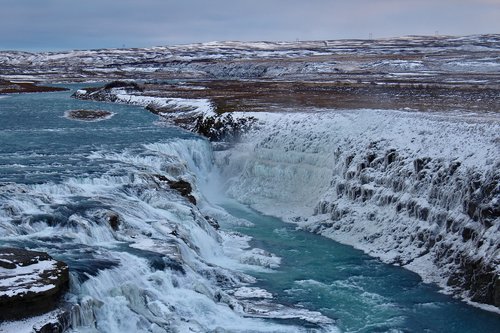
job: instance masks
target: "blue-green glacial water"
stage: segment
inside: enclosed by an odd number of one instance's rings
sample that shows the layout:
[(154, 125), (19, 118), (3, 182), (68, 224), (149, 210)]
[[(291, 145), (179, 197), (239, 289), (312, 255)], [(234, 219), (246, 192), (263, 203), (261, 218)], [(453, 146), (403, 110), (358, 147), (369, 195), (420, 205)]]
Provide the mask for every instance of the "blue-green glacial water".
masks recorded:
[(262, 215), (255, 211), (235, 203), (226, 203), (224, 208), (233, 215), (254, 222), (255, 227), (239, 227), (238, 231), (254, 237), (253, 245), (282, 257), (281, 267), (272, 272), (258, 273), (259, 285), (275, 294), (279, 301), (285, 303), (299, 303), (305, 307), (319, 311), (334, 319), (342, 332), (498, 332), (500, 325), (500, 316), (474, 307), (439, 292), (437, 287), (422, 283), (418, 275), (405, 269), (385, 264), (353, 248), (307, 232), (296, 230), (295, 226), (283, 222), (276, 218)]
[[(182, 256), (193, 260), (184, 275), (169, 270), (168, 264), (148, 265), (152, 250), (129, 249), (127, 245), (139, 239), (144, 244), (152, 237), (165, 247), (173, 232), (160, 234), (166, 227), (157, 222), (180, 223), (185, 220), (199, 218), (181, 199), (157, 188), (152, 191), (145, 174), (164, 172), (169, 175), (181, 174), (194, 163), (200, 172), (208, 168), (211, 153), (208, 144), (197, 136), (176, 128), (161, 125), (156, 117), (139, 107), (82, 101), (70, 98), (71, 91), (41, 94), (11, 95), (0, 99), (0, 246), (11, 245), (40, 249), (68, 262), (73, 277), (69, 300), (93, 308), (74, 319), (73, 331), (98, 332), (163, 332), (225, 329), (230, 332), (288, 331), (281, 326), (285, 321), (292, 331), (314, 331), (324, 329), (295, 320), (276, 321), (260, 319), (253, 321), (240, 314), (233, 314), (228, 306), (204, 299), (205, 289), (197, 285), (195, 272), (208, 272), (214, 265), (204, 266), (198, 257), (212, 257), (216, 241), (203, 241), (204, 231), (188, 230), (191, 240), (201, 240), (195, 255), (186, 255), (187, 250), (181, 247)], [(281, 267), (271, 270), (248, 272), (258, 279), (256, 286), (270, 291), (277, 302), (320, 312), (334, 321), (341, 332), (499, 332), (500, 316), (471, 306), (443, 294), (435, 286), (423, 284), (417, 275), (404, 269), (384, 264), (352, 248), (313, 234), (295, 230), (294, 226), (256, 212), (235, 203), (225, 203), (224, 207), (230, 214), (254, 222), (254, 227), (234, 227), (236, 231), (252, 236), (251, 244), (282, 257)], [(74, 109), (100, 109), (114, 112), (113, 118), (97, 122), (74, 121), (64, 117), (65, 112)], [(102, 216), (108, 208), (118, 213), (122, 220), (122, 233), (116, 233), (102, 223)]]

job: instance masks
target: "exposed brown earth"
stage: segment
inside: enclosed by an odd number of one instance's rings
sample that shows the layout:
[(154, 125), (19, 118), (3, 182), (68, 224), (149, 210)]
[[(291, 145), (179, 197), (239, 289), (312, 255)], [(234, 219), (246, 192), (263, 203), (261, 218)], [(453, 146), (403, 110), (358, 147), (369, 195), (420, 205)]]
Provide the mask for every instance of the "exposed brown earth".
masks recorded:
[(33, 83), (29, 82), (14, 82), (0, 79), (0, 94), (19, 93), (25, 93), (46, 92), (63, 91), (68, 90), (65, 88), (55, 87), (43, 86), (39, 86)]
[(143, 85), (144, 95), (167, 97), (196, 98), (209, 98), (214, 104), (216, 112), (220, 113), (239, 111), (272, 111), (276, 109), (291, 109), (299, 111), (309, 108), (342, 109), (358, 109), (362, 108), (381, 109), (408, 109), (424, 111), (459, 110), (500, 111), (500, 90), (489, 87), (476, 87), (469, 85), (453, 85), (420, 83), (416, 84), (386, 83), (375, 83), (320, 82), (300, 81), (288, 82), (270, 81), (212, 80), (210, 81), (190, 81), (182, 85), (151, 83)]

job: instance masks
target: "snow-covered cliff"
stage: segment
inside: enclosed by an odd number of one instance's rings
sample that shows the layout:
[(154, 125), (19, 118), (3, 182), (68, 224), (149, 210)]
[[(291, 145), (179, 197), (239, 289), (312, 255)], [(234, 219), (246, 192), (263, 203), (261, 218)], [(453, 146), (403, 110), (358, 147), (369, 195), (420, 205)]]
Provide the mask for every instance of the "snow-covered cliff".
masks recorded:
[(403, 266), (419, 273), (427, 282), (435, 282), (473, 301), (500, 306), (500, 218), (500, 119), (497, 114), (445, 113), (427, 113), (379, 110), (339, 110), (302, 113), (256, 113), (251, 115), (259, 120), (253, 130), (245, 135), (240, 143), (228, 151), (218, 152), (218, 163), (226, 179), (227, 193), (267, 214), (280, 216), (300, 227), (361, 249), (388, 262)]

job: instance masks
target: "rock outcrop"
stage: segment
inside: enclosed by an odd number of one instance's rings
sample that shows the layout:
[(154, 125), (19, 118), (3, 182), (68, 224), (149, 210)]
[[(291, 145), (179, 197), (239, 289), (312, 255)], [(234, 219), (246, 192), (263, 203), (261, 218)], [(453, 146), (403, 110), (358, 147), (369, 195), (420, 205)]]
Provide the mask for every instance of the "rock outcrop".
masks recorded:
[(172, 189), (178, 192), (181, 196), (185, 197), (188, 201), (195, 205), (197, 203), (196, 199), (192, 194), (192, 185), (188, 182), (182, 179), (176, 180), (172, 180), (162, 175), (154, 175), (155, 181), (161, 183), (167, 183), (168, 186)]
[(69, 286), (69, 277), (68, 266), (63, 262), (54, 260), (47, 253), (32, 251), (16, 248), (0, 248), (0, 321), (7, 320), (14, 320), (37, 315), (47, 312), (55, 308), (61, 297)]
[(66, 118), (75, 120), (86, 121), (98, 121), (108, 119), (112, 117), (113, 113), (108, 111), (102, 110), (70, 110), (65, 113)]

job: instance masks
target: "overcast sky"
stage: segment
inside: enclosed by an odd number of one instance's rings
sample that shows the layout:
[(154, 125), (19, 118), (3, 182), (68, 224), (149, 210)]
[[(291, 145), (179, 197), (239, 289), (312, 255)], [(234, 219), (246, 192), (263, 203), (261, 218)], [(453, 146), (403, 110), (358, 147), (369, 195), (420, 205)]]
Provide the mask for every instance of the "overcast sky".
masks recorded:
[(500, 33), (500, 0), (112, 0), (0, 0), (0, 49), (35, 50), (53, 50), (126, 47), (140, 47), (226, 40), (312, 40), (354, 38), (367, 38), (372, 34), (373, 38), (418, 34), (427, 35), (442, 34), (459, 35), (485, 33)]

